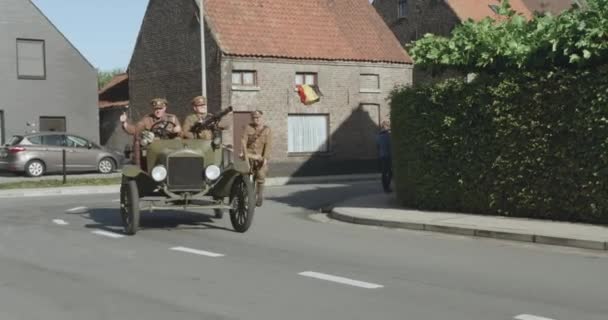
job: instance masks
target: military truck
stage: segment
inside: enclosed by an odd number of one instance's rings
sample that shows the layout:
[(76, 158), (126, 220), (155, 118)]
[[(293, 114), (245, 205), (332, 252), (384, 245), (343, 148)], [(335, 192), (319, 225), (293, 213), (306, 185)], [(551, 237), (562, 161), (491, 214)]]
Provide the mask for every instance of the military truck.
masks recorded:
[(193, 130), (209, 129), (213, 132), (213, 140), (179, 139), (167, 139), (171, 134), (171, 129), (176, 124), (166, 121), (157, 122), (150, 130), (134, 135), (134, 164), (125, 166), (122, 171), (122, 182), (120, 192), (120, 212), (126, 234), (133, 235), (138, 231), (141, 219), (141, 211), (146, 209), (151, 212), (169, 209), (187, 211), (208, 209), (214, 211), (216, 218), (221, 218), (227, 209), (233, 228), (238, 232), (246, 232), (251, 225), (255, 209), (255, 199), (254, 186), (248, 161), (236, 157), (233, 161), (231, 147), (222, 144), (218, 121), (233, 110), (231, 106), (216, 115), (210, 117), (195, 126)]

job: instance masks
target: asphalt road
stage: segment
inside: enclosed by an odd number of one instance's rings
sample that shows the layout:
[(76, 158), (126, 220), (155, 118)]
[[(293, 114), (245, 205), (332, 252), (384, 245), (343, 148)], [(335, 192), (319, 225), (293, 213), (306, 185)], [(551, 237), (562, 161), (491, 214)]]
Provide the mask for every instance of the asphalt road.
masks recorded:
[(352, 319), (481, 320), (504, 319), (537, 320), (608, 320), (608, 255), (592, 251), (402, 230), (394, 230), (353, 225), (330, 221), (315, 209), (351, 196), (377, 192), (377, 184), (364, 183), (349, 185), (322, 185), (268, 187), (268, 199), (256, 215), (251, 229), (245, 234), (233, 233), (227, 215), (221, 220), (211, 220), (211, 213), (200, 215), (171, 212), (144, 214), (143, 229), (133, 237), (122, 236), (116, 195), (45, 198), (0, 199), (0, 319), (163, 319)]

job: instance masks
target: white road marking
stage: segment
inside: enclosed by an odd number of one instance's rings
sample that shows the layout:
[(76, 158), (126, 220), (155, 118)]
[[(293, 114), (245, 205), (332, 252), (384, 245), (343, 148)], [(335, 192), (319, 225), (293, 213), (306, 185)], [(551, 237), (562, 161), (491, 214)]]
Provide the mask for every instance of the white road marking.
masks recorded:
[(70, 224), (65, 221), (60, 219), (54, 219), (53, 222), (58, 225), (68, 225)]
[(554, 320), (552, 319), (533, 315), (523, 314), (515, 317), (514, 319), (519, 320)]
[(112, 238), (122, 238), (125, 236), (116, 233), (99, 230), (98, 230), (91, 232), (94, 234), (95, 234)]
[(329, 281), (363, 288), (370, 289), (374, 289), (383, 288), (383, 286), (378, 284), (371, 283), (359, 281), (342, 277), (315, 272), (309, 271), (300, 273), (298, 275)]
[(110, 202), (116, 203), (120, 202), (120, 199), (115, 199)]
[(199, 250), (183, 247), (172, 247), (171, 250), (184, 252), (189, 253), (206, 256), (211, 257), (220, 257), (225, 256), (222, 254)]
[(66, 210), (66, 212), (71, 213), (75, 213), (81, 211), (85, 211), (89, 209), (86, 207), (76, 207), (74, 208), (73, 208)]

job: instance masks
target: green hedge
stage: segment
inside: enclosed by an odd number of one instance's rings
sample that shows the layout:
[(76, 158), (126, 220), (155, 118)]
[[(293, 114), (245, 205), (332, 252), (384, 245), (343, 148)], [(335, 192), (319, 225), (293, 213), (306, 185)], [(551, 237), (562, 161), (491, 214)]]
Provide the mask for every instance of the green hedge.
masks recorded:
[(391, 96), (395, 176), (398, 194), (404, 205), (427, 210), (443, 210), (608, 224), (608, 65), (592, 70), (562, 70), (554, 72), (508, 72), (497, 75), (480, 75), (471, 83), (455, 80), (448, 80), (434, 85), (396, 89)]

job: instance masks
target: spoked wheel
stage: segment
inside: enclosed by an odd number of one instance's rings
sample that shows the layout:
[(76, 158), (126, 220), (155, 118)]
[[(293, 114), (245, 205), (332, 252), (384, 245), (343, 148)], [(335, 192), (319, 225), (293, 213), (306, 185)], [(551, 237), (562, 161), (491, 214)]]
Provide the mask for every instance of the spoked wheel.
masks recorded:
[(139, 194), (136, 181), (131, 179), (122, 182), (120, 194), (121, 196), (121, 215), (123, 222), (124, 230), (126, 234), (130, 235), (134, 235), (139, 228), (140, 219)]
[(230, 201), (232, 207), (230, 210), (230, 217), (233, 228), (238, 232), (242, 233), (247, 231), (251, 225), (255, 209), (255, 195), (253, 185), (247, 177), (240, 177), (235, 180), (231, 190)]

